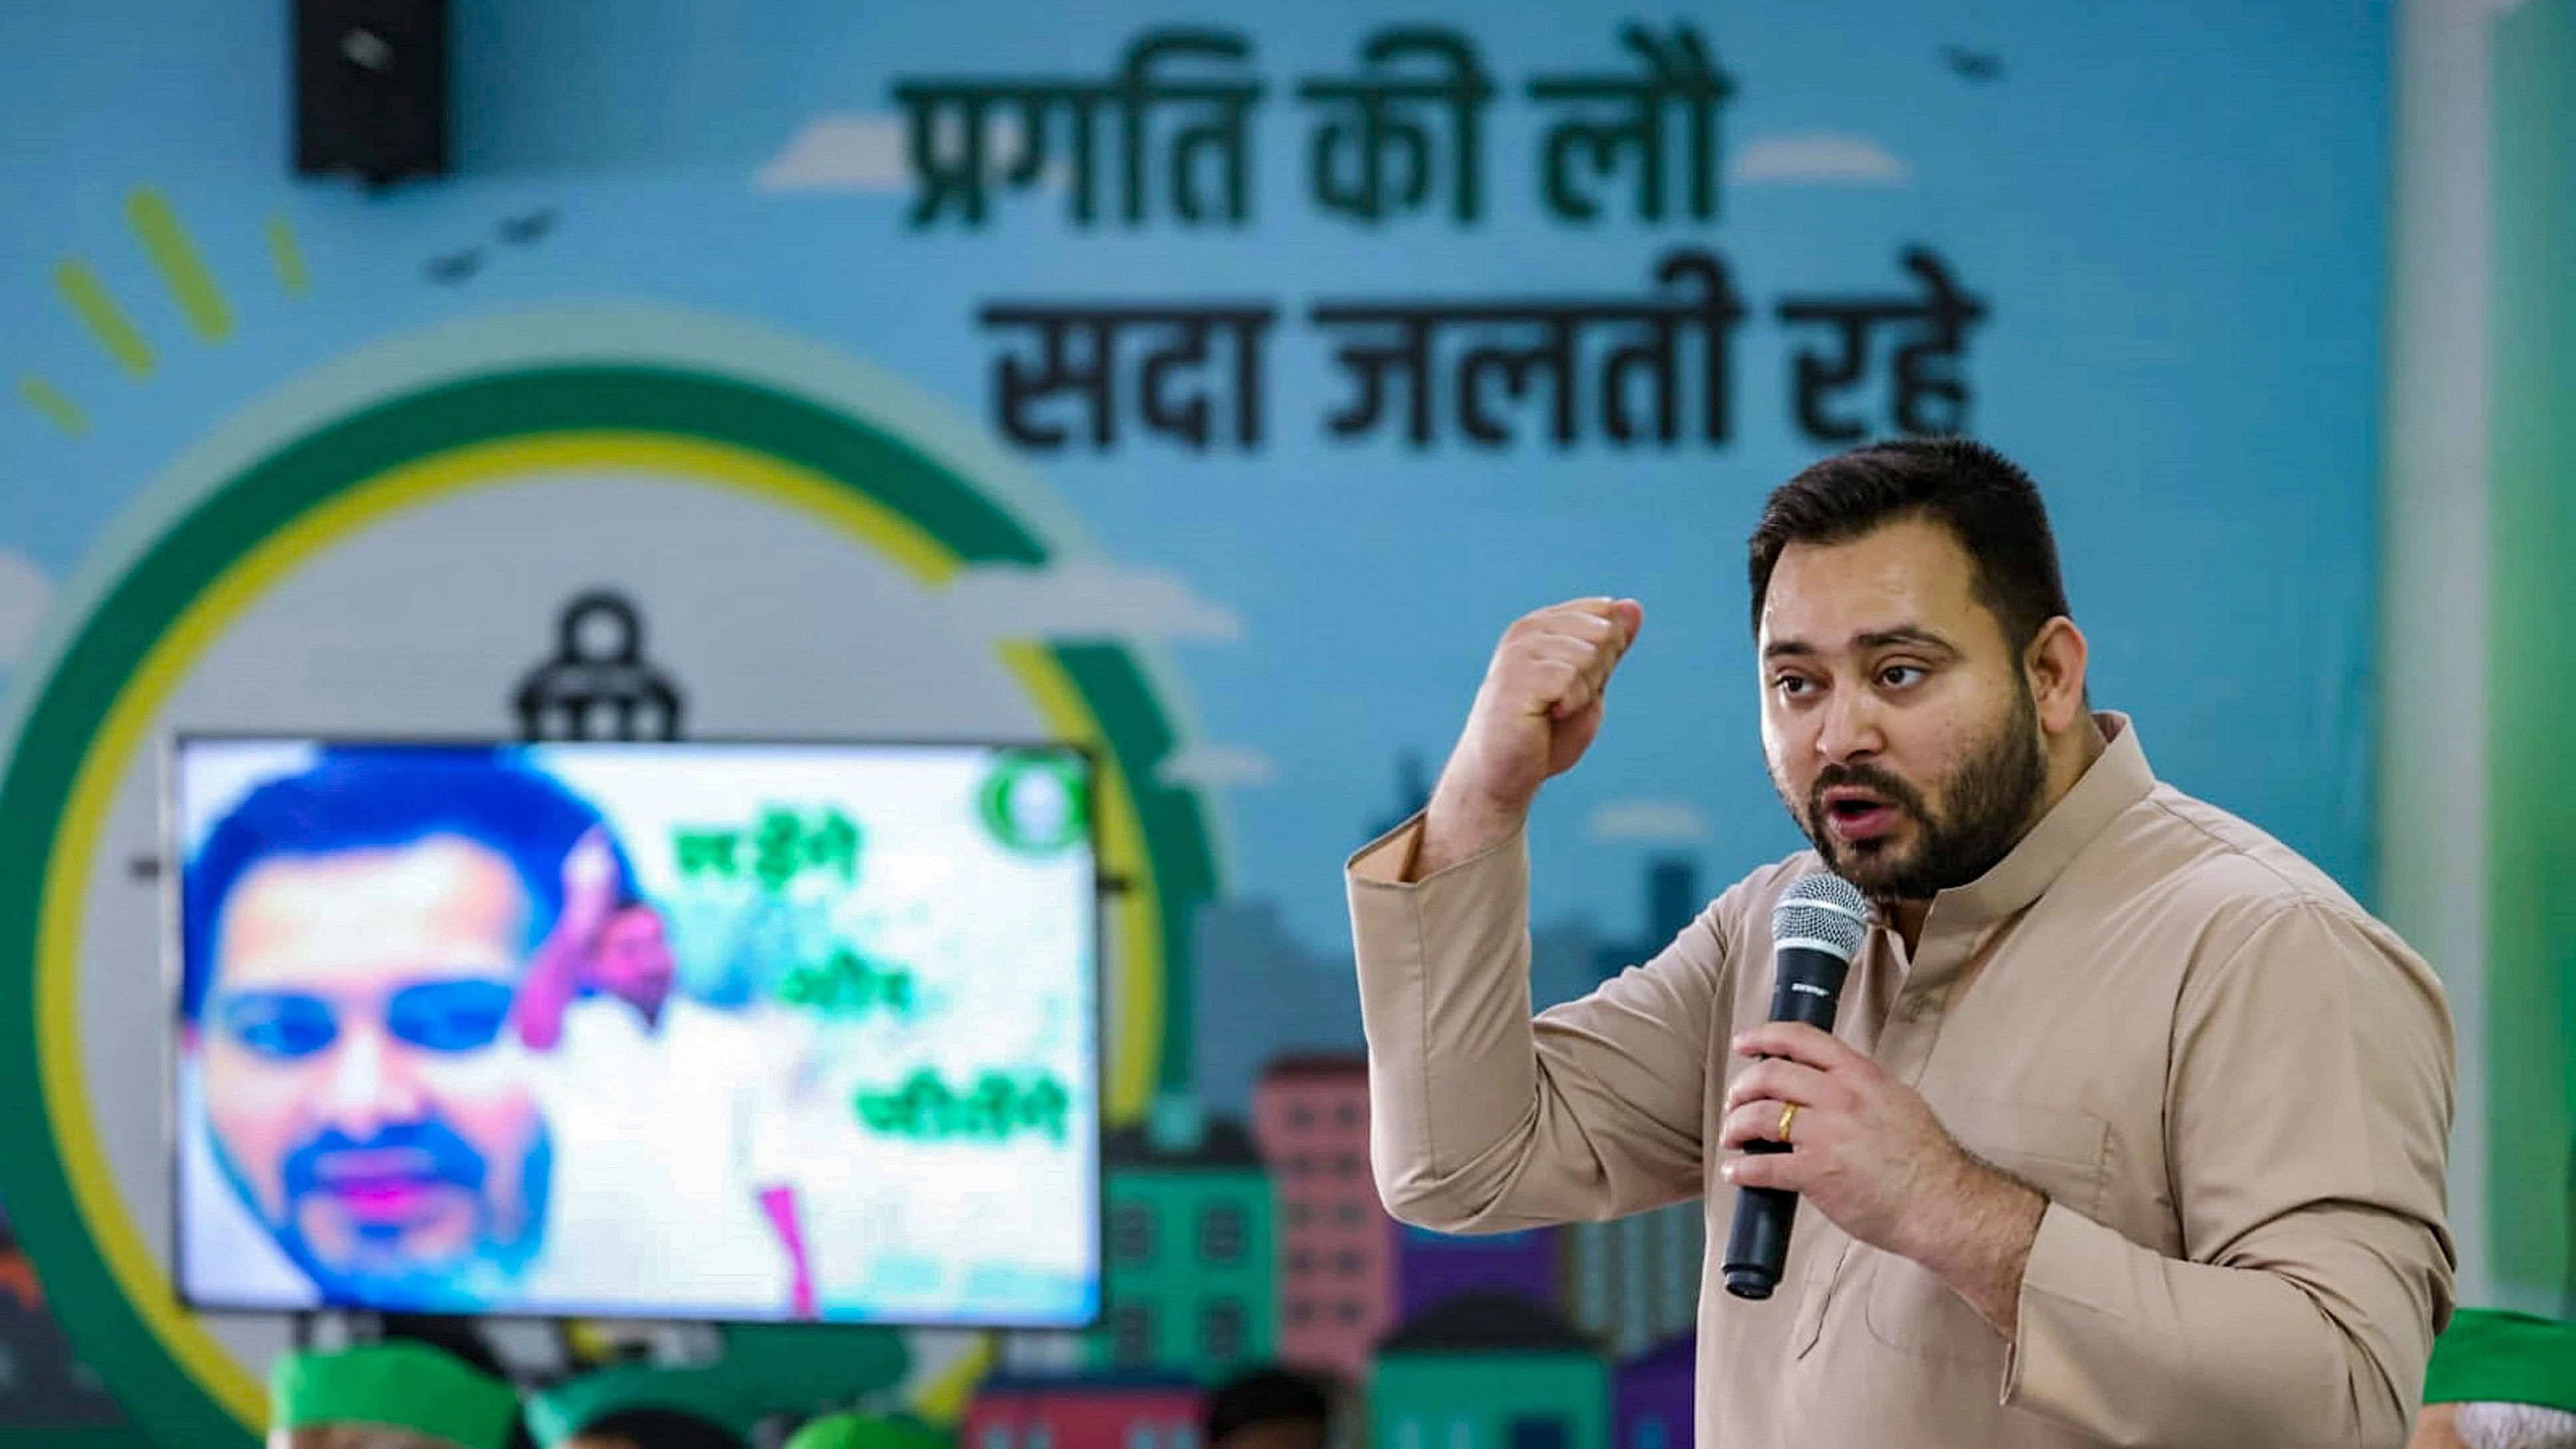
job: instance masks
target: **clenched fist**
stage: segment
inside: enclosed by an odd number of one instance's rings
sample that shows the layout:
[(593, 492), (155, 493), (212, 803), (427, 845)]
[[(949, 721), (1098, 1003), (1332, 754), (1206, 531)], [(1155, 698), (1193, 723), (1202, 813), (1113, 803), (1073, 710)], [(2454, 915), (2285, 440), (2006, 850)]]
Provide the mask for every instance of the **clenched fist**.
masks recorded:
[(1487, 849), (1519, 829), (1542, 783), (1577, 762), (1599, 733), (1608, 679), (1642, 627), (1642, 607), (1633, 599), (1590, 598), (1562, 603), (1524, 616), (1504, 631), (1465, 725), (1433, 794), (1412, 873), (1418, 878)]

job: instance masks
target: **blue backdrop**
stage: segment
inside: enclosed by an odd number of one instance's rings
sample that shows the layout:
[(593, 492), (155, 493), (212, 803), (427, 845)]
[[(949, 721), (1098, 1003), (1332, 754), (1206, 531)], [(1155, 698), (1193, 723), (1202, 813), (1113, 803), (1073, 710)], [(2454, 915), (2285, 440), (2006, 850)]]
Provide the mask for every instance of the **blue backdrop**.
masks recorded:
[[(2379, 3), (2313, 3), (1696, 5), (1674, 16), (1431, 0), (1398, 13), (1362, 0), (1146, 5), (549, 4), (456, 2), (454, 175), (374, 194), (291, 176), (285, 7), (158, 0), (23, 7), (0, 61), (0, 475), (0, 666), (77, 622), (51, 601), (171, 460), (298, 377), (439, 324), (586, 305), (675, 307), (754, 324), (877, 366), (1018, 457), (1105, 560), (1083, 596), (1091, 633), (1161, 651), (1173, 716), (1190, 721), (1160, 779), (1204, 801), (1222, 844), (1212, 903), (1193, 930), (1196, 1002), (1181, 1035), (1203, 1096), (1238, 1111), (1261, 1060), (1287, 1048), (1356, 1045), (1338, 863), (1410, 802), (1404, 756), (1436, 770), (1500, 628), (1521, 611), (1579, 592), (1635, 595), (1649, 611), (1600, 748), (1544, 796), (1534, 834), (1543, 996), (1568, 994), (1652, 933), (1643, 882), (1655, 859), (1689, 862), (1701, 896), (1797, 843), (1761, 768), (1740, 550), (1764, 491), (1835, 444), (1798, 419), (1800, 353), (1832, 352), (1831, 325), (1781, 316), (1798, 302), (1923, 304), (1918, 248), (1973, 305), (1947, 340), (1900, 316), (1876, 325), (1861, 375), (1828, 405), (1873, 433), (1895, 430), (1898, 349), (1930, 340), (1916, 422), (1962, 424), (2027, 464), (2050, 497), (2101, 706), (2134, 713), (2159, 773), (2274, 832), (2368, 895), (2376, 458), (2389, 16)], [(1358, 385), (1317, 305), (1650, 301), (1658, 262), (1686, 246), (1721, 265), (1743, 313), (1726, 331), (1728, 424), (1715, 438), (1686, 387), (1676, 439), (1613, 445), (1587, 392), (1568, 442), (1553, 441), (1543, 379), (1518, 403), (1490, 391), (1510, 441), (1480, 446), (1444, 400), (1421, 447), (1402, 437), (1403, 405), (1357, 437), (1331, 430)], [(1166, 70), (1261, 87), (1244, 112), (1244, 218), (1226, 215), (1214, 157), (1201, 154), (1202, 219), (1181, 217), (1165, 175), (1173, 126), (1214, 113), (1173, 100), (1151, 136), (1141, 218), (1126, 220), (1115, 100), (1097, 100), (1097, 220), (1077, 221), (1069, 132), (1023, 180), (985, 173), (986, 218), (930, 215), (898, 88), (973, 80), (1110, 85), (1131, 42), (1180, 27), (1241, 42), (1240, 58)], [(1238, 432), (1225, 334), (1188, 384), (1216, 390), (1213, 436), (1198, 448), (1140, 413), (1135, 351), (1122, 352), (1105, 448), (1075, 394), (1031, 405), (1072, 436), (1054, 448), (1007, 436), (1002, 368), (1037, 345), (986, 308), (1265, 308), (1255, 442)], [(1424, 107), (1432, 181), (1419, 207), (1367, 224), (1321, 203), (1309, 168), (1324, 109), (1300, 85), (1362, 75), (1361, 45), (1393, 25), (1446, 31), (1486, 75), (1476, 217), (1458, 219), (1445, 111)], [(1630, 24), (1661, 47), (1700, 42), (1717, 85), (1701, 217), (1679, 101), (1668, 120), (1663, 217), (1638, 216), (1638, 170), (1577, 171), (1599, 215), (1578, 221), (1546, 200), (1546, 137), (1571, 111), (1533, 80), (1641, 75)], [(999, 167), (1026, 151), (1008, 100), (989, 138)], [(1606, 341), (1587, 332), (1573, 370), (1593, 388)]]

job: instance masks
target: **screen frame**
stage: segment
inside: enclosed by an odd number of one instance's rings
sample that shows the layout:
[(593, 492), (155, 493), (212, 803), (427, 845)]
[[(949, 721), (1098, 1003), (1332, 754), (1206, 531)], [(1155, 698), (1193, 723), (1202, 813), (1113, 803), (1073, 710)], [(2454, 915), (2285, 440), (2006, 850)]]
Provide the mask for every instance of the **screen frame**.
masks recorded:
[[(1103, 749), (1085, 741), (1025, 736), (865, 736), (764, 733), (697, 735), (674, 739), (531, 738), (469, 733), (180, 729), (168, 732), (157, 752), (159, 953), (162, 970), (161, 1151), (168, 1205), (165, 1222), (172, 1294), (181, 1307), (205, 1317), (296, 1320), (324, 1314), (393, 1314), (444, 1319), (559, 1323), (580, 1318), (644, 1323), (1055, 1332), (1089, 1332), (1106, 1322), (1110, 1266), (1105, 1106), (1108, 1087), (1107, 968), (1109, 901), (1131, 887), (1105, 868), (1099, 799), (1109, 763)], [(575, 747), (651, 753), (674, 750), (966, 750), (1052, 752), (1080, 757), (1088, 786), (1083, 835), (1093, 884), (1087, 898), (1092, 946), (1089, 965), (1092, 1112), (1085, 1150), (1091, 1171), (1091, 1289), (1088, 1315), (1078, 1320), (884, 1315), (853, 1318), (661, 1310), (633, 1303), (506, 1305), (467, 1308), (332, 1301), (316, 1287), (315, 1302), (293, 1305), (215, 1300), (196, 1294), (186, 1268), (185, 1131), (180, 1094), (185, 1016), (184, 910), (186, 853), (180, 806), (182, 755), (195, 744), (223, 745), (521, 750)]]

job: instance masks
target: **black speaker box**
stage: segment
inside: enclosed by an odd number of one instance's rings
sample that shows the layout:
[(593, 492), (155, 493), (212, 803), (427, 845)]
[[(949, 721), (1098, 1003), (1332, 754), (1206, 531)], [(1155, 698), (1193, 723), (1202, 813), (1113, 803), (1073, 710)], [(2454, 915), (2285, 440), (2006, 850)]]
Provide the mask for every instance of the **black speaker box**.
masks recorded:
[(302, 174), (351, 174), (374, 187), (407, 177), (443, 175), (449, 163), (448, 5), (445, 0), (292, 0), (295, 166)]

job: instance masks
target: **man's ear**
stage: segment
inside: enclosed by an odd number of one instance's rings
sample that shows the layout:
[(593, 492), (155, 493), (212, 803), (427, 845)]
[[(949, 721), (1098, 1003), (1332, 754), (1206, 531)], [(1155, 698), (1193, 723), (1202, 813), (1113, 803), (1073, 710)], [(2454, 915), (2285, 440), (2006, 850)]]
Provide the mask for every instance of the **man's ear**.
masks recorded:
[(2070, 619), (2058, 615), (2043, 625), (2025, 652), (2024, 665), (2042, 731), (2054, 737), (2074, 728), (2086, 715), (2086, 676), (2089, 653), (2088, 642)]

